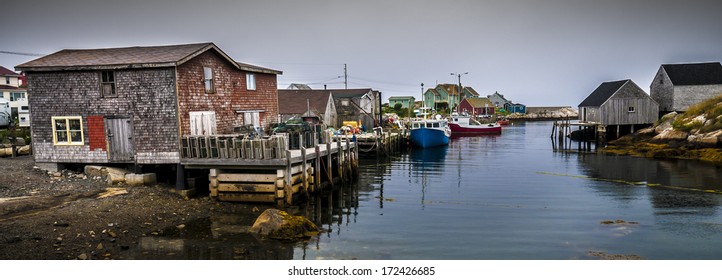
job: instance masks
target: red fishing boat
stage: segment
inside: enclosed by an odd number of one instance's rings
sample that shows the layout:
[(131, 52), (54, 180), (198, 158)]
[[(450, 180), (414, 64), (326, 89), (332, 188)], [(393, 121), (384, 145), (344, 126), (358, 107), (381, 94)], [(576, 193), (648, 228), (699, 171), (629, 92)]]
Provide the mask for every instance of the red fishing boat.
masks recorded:
[(502, 125), (509, 125), (510, 123), (511, 122), (507, 119), (500, 119), (502, 120), (498, 120), (497, 123), (497, 124)]
[(452, 136), (469, 135), (499, 134), (500, 134), (502, 130), (501, 126), (497, 123), (482, 124), (467, 115), (452, 114), (450, 118), (449, 127), (451, 131)]

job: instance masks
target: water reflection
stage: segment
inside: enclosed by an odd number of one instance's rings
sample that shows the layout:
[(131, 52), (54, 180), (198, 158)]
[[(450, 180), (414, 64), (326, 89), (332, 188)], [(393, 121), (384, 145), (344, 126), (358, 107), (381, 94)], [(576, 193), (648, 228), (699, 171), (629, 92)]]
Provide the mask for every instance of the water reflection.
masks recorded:
[(255, 235), (247, 233), (248, 227), (248, 217), (236, 214), (216, 214), (210, 217), (185, 223), (180, 227), (170, 227), (140, 239), (136, 252), (128, 252), (140, 259), (176, 259), (199, 260), (207, 259), (214, 260), (285, 260), (293, 258), (293, 243), (262, 239)]
[[(663, 161), (629, 157), (571, 153), (556, 153), (548, 146), (550, 123), (528, 123), (506, 128), (501, 136), (453, 138), (449, 146), (429, 149), (415, 149), (399, 155), (379, 158), (372, 156), (361, 159), (358, 180), (326, 189), (303, 204), (285, 210), (294, 215), (304, 215), (324, 230), (318, 237), (292, 244), (258, 239), (244, 232), (258, 214), (217, 215), (187, 224), (185, 229), (172, 228), (141, 241), (139, 258), (216, 259), (546, 259), (589, 259), (588, 251), (597, 251), (612, 254), (638, 255), (648, 259), (721, 259), (722, 240), (716, 237), (722, 233), (722, 195), (709, 193), (722, 191), (722, 175), (719, 168), (695, 161)], [(634, 223), (599, 224), (601, 220), (623, 219)]]
[[(719, 167), (697, 161), (687, 160), (654, 160), (622, 156), (592, 155), (580, 155), (578, 158), (583, 171), (588, 177), (626, 183), (631, 186), (646, 187), (650, 188), (649, 194), (653, 207), (662, 209), (667, 208), (711, 208), (713, 215), (716, 207), (720, 206), (720, 196), (709, 192), (722, 193), (722, 172)], [(636, 190), (632, 187), (620, 187), (618, 188), (605, 188), (604, 191), (617, 193), (612, 197), (619, 199), (634, 197)]]

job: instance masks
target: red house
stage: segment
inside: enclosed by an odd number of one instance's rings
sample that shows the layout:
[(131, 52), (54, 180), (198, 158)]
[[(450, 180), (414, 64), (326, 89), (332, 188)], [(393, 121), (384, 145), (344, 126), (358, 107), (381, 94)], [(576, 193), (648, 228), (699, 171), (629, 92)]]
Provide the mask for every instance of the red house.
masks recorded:
[(487, 98), (474, 97), (470, 97), (462, 100), (459, 106), (459, 113), (466, 113), (473, 116), (480, 116), (495, 115), (495, 108), (492, 102)]

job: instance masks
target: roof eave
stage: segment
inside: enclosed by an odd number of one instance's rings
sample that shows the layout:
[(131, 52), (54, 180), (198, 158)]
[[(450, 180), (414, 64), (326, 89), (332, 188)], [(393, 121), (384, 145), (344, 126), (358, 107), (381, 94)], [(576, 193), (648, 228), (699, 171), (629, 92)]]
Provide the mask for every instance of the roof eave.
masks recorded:
[(62, 71), (106, 70), (134, 69), (147, 68), (152, 68), (175, 67), (177, 63), (169, 62), (162, 63), (153, 63), (131, 64), (105, 65), (93, 65), (71, 66), (41, 66), (35, 67), (31, 66), (25, 67), (16, 67), (17, 70), (27, 72), (39, 72)]
[(281, 75), (284, 72), (277, 70), (269, 69), (265, 69), (242, 66), (239, 66), (239, 69), (245, 71), (258, 73), (269, 74)]

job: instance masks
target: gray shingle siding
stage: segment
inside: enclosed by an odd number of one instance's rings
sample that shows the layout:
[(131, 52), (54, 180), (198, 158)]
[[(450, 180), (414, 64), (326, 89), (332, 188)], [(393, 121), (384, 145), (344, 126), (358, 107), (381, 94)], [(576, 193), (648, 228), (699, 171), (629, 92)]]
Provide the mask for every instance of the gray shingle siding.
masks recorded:
[[(179, 163), (179, 148), (175, 72), (175, 68), (160, 68), (115, 70), (115, 80), (117, 97), (100, 97), (100, 71), (27, 72), (29, 99), (29, 103), (32, 111), (31, 124), (35, 158), (37, 162), (58, 162), (99, 163), (108, 162), (108, 152), (98, 149), (90, 150), (89, 139), (88, 116), (116, 117), (121, 116), (131, 117), (133, 126), (132, 140), (134, 145), (136, 162), (142, 164)], [(53, 144), (52, 125), (51, 118), (55, 116), (81, 116), (83, 121), (84, 146), (57, 146)]]
[(683, 64), (661, 65), (650, 86), (650, 93), (652, 97), (659, 105), (660, 112), (681, 111), (686, 111), (692, 105), (716, 96), (722, 94), (722, 66), (718, 63), (702, 63), (698, 64)]
[[(624, 81), (607, 82), (603, 83), (583, 102), (579, 106), (580, 117), (581, 121), (596, 122), (606, 125), (618, 125), (649, 124), (654, 123), (657, 119), (659, 107), (657, 103), (631, 80), (622, 80)], [(630, 112), (629, 107), (635, 108)]]

